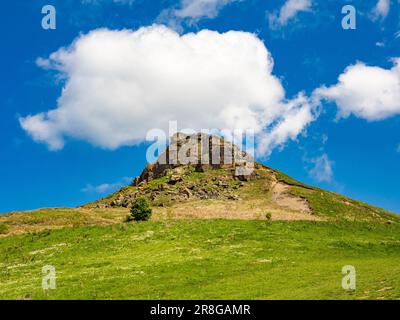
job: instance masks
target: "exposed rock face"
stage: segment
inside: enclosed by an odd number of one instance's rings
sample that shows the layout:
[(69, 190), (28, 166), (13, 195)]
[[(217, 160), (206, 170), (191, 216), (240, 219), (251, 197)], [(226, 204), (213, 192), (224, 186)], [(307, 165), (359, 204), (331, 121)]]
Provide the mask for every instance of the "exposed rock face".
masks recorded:
[[(253, 169), (258, 169), (262, 166), (254, 161), (250, 155), (242, 151), (236, 146), (220, 137), (203, 134), (186, 135), (178, 133), (172, 137), (170, 146), (159, 156), (156, 162), (148, 165), (143, 171), (141, 175), (134, 180), (131, 187), (124, 188), (98, 203), (96, 207), (130, 207), (135, 198), (146, 197), (152, 201), (152, 205), (159, 206), (166, 206), (172, 203), (189, 200), (213, 199), (235, 201), (241, 200), (238, 194), (240, 189), (246, 184), (242, 181), (247, 181), (259, 178), (259, 173)], [(164, 178), (158, 183), (153, 180)], [(205, 174), (196, 175), (201, 172)]]
[[(244, 181), (252, 179), (254, 169), (256, 164), (251, 156), (233, 144), (217, 136), (200, 133), (198, 134), (188, 135), (181, 133), (177, 133), (171, 138), (171, 143), (163, 153), (159, 157), (156, 162), (147, 166), (139, 177), (134, 180), (132, 185), (137, 186), (143, 182), (148, 182), (166, 175), (169, 170), (184, 166), (194, 166), (196, 171), (201, 172), (211, 169), (219, 169), (230, 168), (234, 169), (234, 176), (239, 179)], [(174, 175), (171, 179), (171, 184), (177, 183), (178, 176)]]

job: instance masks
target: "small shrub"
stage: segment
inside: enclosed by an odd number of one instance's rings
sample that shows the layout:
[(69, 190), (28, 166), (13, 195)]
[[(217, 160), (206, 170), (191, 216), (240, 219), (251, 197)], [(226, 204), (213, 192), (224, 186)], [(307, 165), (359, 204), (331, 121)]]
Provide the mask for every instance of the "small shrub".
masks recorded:
[(149, 202), (146, 198), (138, 198), (133, 201), (130, 217), (129, 215), (126, 220), (127, 222), (132, 221), (146, 221), (150, 219), (152, 211)]
[(269, 223), (272, 219), (272, 214), (270, 212), (266, 212), (265, 214), (265, 218)]

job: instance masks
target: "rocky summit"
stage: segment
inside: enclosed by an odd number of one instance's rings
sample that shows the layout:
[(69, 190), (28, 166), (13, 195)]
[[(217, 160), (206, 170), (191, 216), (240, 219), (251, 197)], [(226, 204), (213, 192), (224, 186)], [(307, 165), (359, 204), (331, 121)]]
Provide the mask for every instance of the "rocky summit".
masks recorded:
[[(255, 162), (253, 157), (232, 143), (218, 136), (201, 133), (189, 135), (182, 133), (177, 133), (171, 137), (171, 143), (167, 148), (158, 158), (156, 162), (148, 165), (144, 170), (141, 175), (134, 180), (133, 185), (137, 186), (144, 182), (148, 182), (166, 175), (174, 169), (185, 166), (192, 166), (196, 172), (202, 172), (212, 169), (232, 169), (233, 176), (241, 180), (248, 180), (254, 177)], [(180, 178), (175, 175), (172, 180)], [(174, 170), (178, 172), (183, 170)]]
[(196, 199), (220, 199), (237, 201), (241, 198), (235, 191), (244, 186), (244, 182), (257, 179), (258, 175), (256, 170), (264, 167), (256, 162), (252, 156), (232, 143), (218, 136), (201, 133), (188, 135), (183, 133), (177, 133), (172, 136), (170, 145), (159, 156), (156, 162), (146, 166), (141, 175), (135, 178), (131, 185), (106, 198), (95, 203), (99, 207), (129, 207), (134, 199), (138, 197), (146, 197), (158, 206), (165, 206), (170, 203)]

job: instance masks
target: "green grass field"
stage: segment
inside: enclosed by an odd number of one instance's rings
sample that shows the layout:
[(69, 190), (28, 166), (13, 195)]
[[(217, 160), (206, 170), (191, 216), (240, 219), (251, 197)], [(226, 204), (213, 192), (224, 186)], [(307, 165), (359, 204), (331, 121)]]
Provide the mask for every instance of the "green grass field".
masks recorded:
[[(266, 167), (257, 168), (257, 178), (234, 187), (240, 183), (232, 178), (229, 170), (210, 170), (199, 174), (189, 167), (181, 175), (182, 181), (164, 188), (158, 188), (169, 180), (167, 176), (153, 180), (141, 187), (128, 186), (105, 198), (79, 208), (58, 208), (6, 214), (0, 216), (0, 299), (400, 299), (400, 221), (399, 216), (376, 207), (330, 192), (302, 184), (284, 174)], [(152, 220), (139, 223), (122, 223), (130, 210), (120, 205), (109, 206), (122, 196), (130, 198), (134, 192), (148, 198), (153, 208)], [(234, 201), (224, 198), (223, 192), (215, 199), (179, 198), (180, 190), (194, 184), (192, 190), (195, 195), (199, 188), (211, 192), (229, 190), (241, 199)], [(53, 290), (42, 290), (42, 267), (48, 265), (55, 266), (57, 274), (57, 288)], [(356, 268), (356, 290), (343, 290), (342, 285), (342, 266), (351, 265)], [(279, 205), (275, 200), (278, 182), (285, 187), (277, 194), (288, 202), (294, 198), (306, 202), (309, 207), (307, 212)], [(216, 180), (225, 183), (225, 189), (220, 187)]]
[[(400, 299), (400, 224), (335, 221), (327, 222), (276, 221), (216, 220), (161, 220), (138, 223), (69, 227), (57, 230), (47, 230), (0, 238), (0, 299), (7, 299)], [(351, 292), (341, 288), (342, 276), (341, 270), (344, 265), (354, 265), (357, 273), (357, 288)], [(57, 289), (44, 291), (41, 286), (42, 277), (41, 270), (44, 265), (53, 265), (57, 272)]]

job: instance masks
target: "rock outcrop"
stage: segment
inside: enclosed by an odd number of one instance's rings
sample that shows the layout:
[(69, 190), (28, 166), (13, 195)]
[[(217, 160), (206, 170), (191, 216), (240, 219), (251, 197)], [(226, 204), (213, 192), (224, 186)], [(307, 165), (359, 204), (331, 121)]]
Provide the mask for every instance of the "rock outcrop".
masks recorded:
[[(230, 142), (218, 136), (201, 133), (197, 134), (187, 135), (183, 133), (177, 133), (171, 138), (171, 143), (167, 148), (158, 158), (156, 162), (148, 165), (144, 170), (141, 175), (134, 180), (132, 185), (137, 186), (143, 182), (148, 182), (166, 175), (169, 170), (184, 166), (193, 166), (197, 172), (202, 172), (212, 169), (223, 169), (230, 168), (234, 169), (233, 175), (240, 180), (248, 180), (252, 179), (254, 170), (256, 164), (253, 157)], [(172, 181), (179, 178), (176, 176), (172, 177)]]
[(257, 169), (263, 166), (255, 162), (251, 156), (223, 138), (212, 135), (201, 134), (186, 135), (178, 132), (171, 138), (171, 143), (159, 157), (156, 162), (148, 165), (143, 171), (139, 177), (135, 178), (131, 185), (118, 191), (112, 195), (97, 202), (96, 207), (130, 207), (134, 199), (138, 197), (145, 197), (151, 200), (153, 205), (162, 206), (181, 201), (199, 199), (214, 199), (236, 201), (240, 200), (239, 191), (244, 185), (245, 181), (253, 180), (258, 178)]

